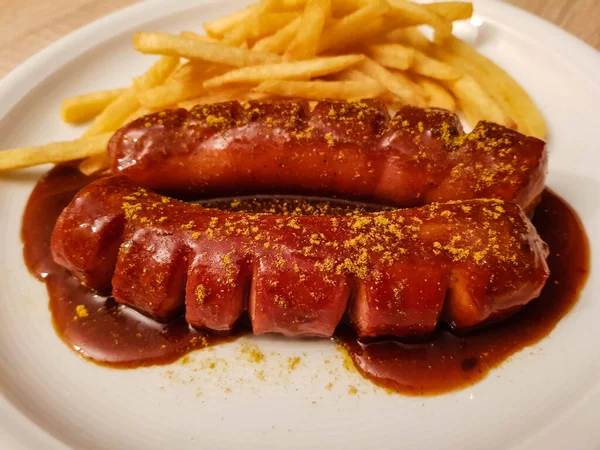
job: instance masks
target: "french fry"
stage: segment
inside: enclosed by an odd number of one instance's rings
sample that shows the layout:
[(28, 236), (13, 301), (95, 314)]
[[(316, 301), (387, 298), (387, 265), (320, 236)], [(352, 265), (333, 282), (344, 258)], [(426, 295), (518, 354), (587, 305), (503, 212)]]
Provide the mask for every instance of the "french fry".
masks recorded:
[(133, 40), (134, 48), (141, 53), (150, 54), (160, 54), (184, 57), (193, 60), (201, 60), (238, 67), (240, 67), (280, 62), (281, 58), (279, 55), (252, 51), (214, 42), (205, 42), (195, 39), (186, 38), (179, 36), (171, 35), (164, 33), (136, 33)]
[(420, 25), (424, 24), (432, 26), (436, 32), (436, 38), (442, 41), (450, 36), (452, 32), (452, 22), (448, 21), (426, 8), (422, 5), (411, 2), (407, 0), (387, 0), (392, 9), (390, 15), (397, 19), (405, 26)]
[(158, 109), (167, 107), (188, 99), (199, 96), (207, 91), (202, 84), (202, 80), (187, 80), (185, 81), (173, 81), (138, 93), (137, 98), (140, 103), (147, 108)]
[(456, 111), (456, 102), (451, 93), (438, 82), (429, 78), (417, 75), (412, 77), (415, 81), (423, 90), (427, 99), (427, 106), (440, 108), (452, 111)]
[(224, 35), (221, 41), (222, 43), (237, 47), (239, 47), (246, 42), (251, 35), (255, 25), (256, 14), (254, 13), (249, 17), (247, 21), (239, 24)]
[(257, 18), (257, 23), (253, 30), (252, 29), (251, 37), (255, 39), (258, 38), (275, 33), (296, 19), (301, 17), (297, 13), (287, 12), (281, 12), (277, 13), (265, 13)]
[(418, 106), (425, 106), (426, 104), (424, 97), (424, 93), (421, 87), (416, 84), (405, 75), (399, 72), (393, 72), (389, 70), (372, 60), (367, 58), (357, 67), (361, 71), (368, 76), (374, 79), (399, 98), (403, 103)]
[(201, 41), (212, 42), (218, 42), (218, 40), (214, 38), (209, 36), (201, 35), (197, 33), (189, 31), (182, 31), (181, 33), (180, 31), (180, 36), (187, 38), (201, 40)]
[(284, 11), (296, 11), (301, 10), (305, 6), (306, 0), (278, 0), (278, 2), (273, 6), (273, 10)]
[(257, 10), (248, 20), (226, 33), (221, 42), (238, 47), (249, 40), (255, 40), (264, 36), (271, 35), (298, 17), (298, 13), (288, 12), (274, 12), (261, 13)]
[(452, 66), (429, 57), (421, 52), (415, 51), (414, 57), (414, 61), (410, 70), (416, 73), (422, 75), (432, 78), (442, 80), (451, 80), (459, 78), (462, 72)]
[(336, 99), (350, 99), (373, 98), (382, 94), (385, 90), (378, 82), (336, 81), (298, 81), (268, 80), (261, 83), (254, 91), (287, 97), (297, 97), (309, 99), (321, 99), (325, 98)]
[(265, 37), (255, 43), (251, 50), (263, 52), (279, 54), (283, 53), (293, 39), (294, 39), (302, 21), (301, 17), (298, 17), (282, 28), (270, 36)]
[(364, 7), (369, 4), (372, 0), (332, 0), (331, 3), (332, 10), (332, 14), (336, 17), (340, 17), (348, 15)]
[[(365, 35), (370, 35), (373, 29), (377, 29), (383, 22), (382, 14), (386, 12), (387, 9), (378, 4), (366, 6), (344, 17), (325, 30), (319, 43), (318, 53), (343, 48), (354, 42), (360, 42)], [(365, 24), (371, 24), (366, 27)]]
[(109, 132), (113, 132), (117, 130), (128, 116), (138, 109), (140, 105), (137, 99), (136, 93), (133, 88), (129, 88), (120, 96), (104, 109), (95, 119), (89, 128), (83, 133), (82, 137), (90, 137)]
[(126, 119), (141, 106), (137, 98), (138, 90), (140, 91), (152, 88), (164, 82), (170, 75), (179, 63), (179, 58), (164, 56), (157, 61), (143, 74), (133, 79), (134, 87), (128, 89), (124, 92), (100, 113), (88, 129), (83, 133), (82, 137), (89, 137), (104, 133), (111, 131), (115, 131), (123, 125)]
[(338, 72), (351, 66), (356, 64), (364, 59), (364, 55), (343, 55), (345, 56), (325, 57), (302, 61), (283, 63), (241, 68), (210, 79), (204, 82), (204, 88), (216, 88), (225, 85), (239, 83), (258, 83), (270, 79), (284, 79), (303, 80)]
[(256, 4), (254, 11), (257, 16), (275, 10), (276, 8), (279, 4), (279, 0), (259, 0), (258, 4)]
[(370, 82), (377, 82), (376, 80), (357, 69), (353, 68), (349, 68), (342, 71), (332, 76), (337, 80), (342, 81), (352, 81), (369, 83)]
[(88, 176), (98, 172), (108, 167), (108, 157), (106, 153), (101, 153), (89, 157), (83, 160), (78, 166), (79, 171), (85, 175)]
[[(273, 25), (273, 21), (279, 21), (282, 26), (281, 18), (277, 19), (271, 16), (270, 12), (277, 6), (279, 0), (260, 0), (259, 3), (254, 5), (251, 13), (247, 18), (225, 33), (221, 42), (234, 46), (240, 46), (247, 45), (247, 40), (251, 38), (256, 38), (274, 31)], [(286, 23), (294, 19), (289, 16), (289, 13), (273, 13), (276, 15), (288, 15)]]
[(295, 37), (290, 44), (285, 53), (286, 57), (290, 59), (308, 59), (312, 58), (317, 54), (319, 42), (325, 23), (326, 19), (330, 14), (331, 8), (330, 0), (308, 0), (301, 21), (299, 28)]
[(447, 21), (465, 20), (471, 18), (473, 13), (473, 6), (471, 2), (450, 1), (444, 2), (425, 4), (422, 5), (423, 8), (441, 17)]
[(109, 104), (126, 91), (126, 88), (94, 92), (73, 97), (64, 100), (61, 104), (61, 116), (64, 122), (74, 124), (78, 124), (86, 122), (92, 119), (102, 112)]
[(153, 66), (143, 74), (137, 77), (133, 78), (133, 85), (136, 91), (143, 91), (163, 83), (179, 65), (179, 57), (164, 56), (155, 62)]
[(70, 141), (53, 143), (39, 146), (18, 148), (0, 152), (0, 170), (10, 170), (34, 166), (47, 163), (54, 163), (78, 159), (105, 152), (108, 142), (113, 133), (106, 133), (97, 136)]
[(188, 61), (177, 68), (171, 75), (169, 81), (183, 81), (191, 79), (195, 77), (197, 72), (202, 70), (202, 68), (211, 63)]
[(246, 9), (240, 10), (229, 15), (210, 22), (205, 22), (203, 25), (207, 35), (218, 38), (222, 37), (229, 31), (238, 25), (243, 23), (252, 16), (255, 6), (251, 6)]
[(423, 52), (428, 51), (433, 44), (422, 34), (418, 28), (414, 27), (407, 27), (405, 28), (399, 28), (389, 32), (386, 36), (387, 42), (400, 43), (407, 45)]
[(513, 118), (521, 132), (543, 139), (548, 131), (542, 114), (526, 91), (509, 75), (502, 69), (486, 57), (476, 52), (472, 47), (456, 38), (451, 38), (442, 49), (436, 50), (435, 55), (456, 67), (460, 67), (476, 79), (498, 104), (507, 115)]
[(371, 58), (382, 66), (388, 67), (400, 70), (407, 70), (412, 66), (415, 58), (415, 49), (398, 44), (382, 44), (380, 45), (373, 45), (368, 48), (368, 53)]
[(488, 93), (474, 78), (469, 75), (463, 75), (460, 79), (454, 80), (440, 81), (443, 85), (453, 93), (470, 126), (475, 126), (480, 120), (486, 120), (494, 122), (507, 127), (514, 127), (515, 123), (498, 105)]
[(221, 74), (233, 69), (233, 67), (204, 62), (193, 61), (189, 61), (177, 69), (172, 75), (169, 81), (181, 81), (204, 80)]
[(244, 88), (235, 87), (237, 88), (221, 89), (215, 92), (209, 92), (205, 95), (181, 102), (177, 104), (178, 107), (188, 109), (188, 110), (199, 104), (209, 104), (240, 99), (248, 92), (248, 87), (242, 87)]

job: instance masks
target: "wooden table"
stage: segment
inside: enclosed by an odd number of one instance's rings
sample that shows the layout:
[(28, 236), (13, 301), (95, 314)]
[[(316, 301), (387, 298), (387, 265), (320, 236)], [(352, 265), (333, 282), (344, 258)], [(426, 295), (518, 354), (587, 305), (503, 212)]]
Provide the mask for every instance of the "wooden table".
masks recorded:
[[(118, 9), (137, 2), (136, 0), (0, 0), (0, 37), (0, 78), (26, 59), (66, 34), (98, 18)], [(600, 0), (505, 0), (511, 3), (530, 11), (563, 28), (600, 50)]]

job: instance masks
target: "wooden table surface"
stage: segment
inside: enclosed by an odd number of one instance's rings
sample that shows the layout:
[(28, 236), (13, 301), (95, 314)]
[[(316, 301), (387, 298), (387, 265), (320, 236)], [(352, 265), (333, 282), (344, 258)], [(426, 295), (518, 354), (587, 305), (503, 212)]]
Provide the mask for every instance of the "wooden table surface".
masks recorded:
[[(98, 18), (116, 10), (137, 2), (136, 0), (0, 0), (0, 37), (0, 78), (29, 57), (68, 33)], [(600, 0), (504, 0), (542, 17), (565, 29), (600, 50)]]

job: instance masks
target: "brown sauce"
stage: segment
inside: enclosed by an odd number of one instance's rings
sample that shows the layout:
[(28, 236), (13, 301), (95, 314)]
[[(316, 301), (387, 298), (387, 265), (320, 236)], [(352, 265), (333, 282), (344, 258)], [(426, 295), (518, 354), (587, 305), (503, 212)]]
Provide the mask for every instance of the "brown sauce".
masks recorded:
[[(433, 395), (468, 386), (484, 378), (489, 371), (518, 351), (537, 342), (548, 334), (556, 324), (574, 305), (589, 273), (589, 252), (587, 238), (577, 215), (560, 197), (546, 190), (532, 220), (538, 231), (550, 248), (549, 265), (552, 274), (540, 297), (507, 320), (459, 336), (449, 330), (439, 329), (427, 341), (410, 343), (393, 341), (360, 343), (351, 330), (341, 326), (334, 337), (348, 352), (359, 372), (375, 383), (394, 391), (414, 395)], [(116, 304), (114, 300), (96, 295), (84, 287), (66, 271), (53, 262), (50, 252), (50, 236), (57, 217), (78, 190), (93, 180), (80, 174), (75, 168), (65, 165), (55, 168), (37, 184), (29, 199), (23, 219), (22, 234), (25, 261), (30, 271), (46, 284), (50, 300), (49, 306), (57, 333), (69, 347), (96, 363), (113, 367), (128, 368), (173, 362), (187, 352), (231, 340), (250, 330), (244, 323), (230, 336), (218, 336), (190, 328), (182, 317), (167, 324), (160, 324), (127, 307)], [(296, 213), (332, 213), (341, 214), (358, 209), (374, 209), (370, 206), (336, 200), (331, 206), (321, 200), (307, 199), (298, 200), (264, 199), (229, 199), (206, 205), (242, 210)]]

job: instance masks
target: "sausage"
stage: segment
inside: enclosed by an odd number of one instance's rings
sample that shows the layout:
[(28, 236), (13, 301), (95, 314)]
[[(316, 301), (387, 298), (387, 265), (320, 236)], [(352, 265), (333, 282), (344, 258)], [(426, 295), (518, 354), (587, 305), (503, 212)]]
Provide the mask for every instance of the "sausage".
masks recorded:
[(409, 209), (339, 216), (291, 216), (222, 211), (181, 202), (133, 185), (124, 175), (100, 179), (81, 190), (58, 218), (51, 240), (53, 258), (91, 288), (112, 294), (118, 302), (128, 304), (160, 320), (168, 320), (184, 310), (189, 325), (227, 332), (247, 310), (255, 334), (280, 333), (289, 336), (329, 336), (346, 316), (361, 337), (427, 335), (442, 321), (460, 330), (506, 315), (538, 296), (548, 276), (547, 247), (516, 203), (485, 199), (437, 203)]
[(117, 132), (107, 147), (112, 174), (127, 174), (137, 185), (182, 198), (196, 198), (204, 196), (270, 193), (337, 196), (407, 207), (443, 201), (479, 198), (496, 198), (516, 202), (526, 210), (532, 211), (543, 189), (547, 166), (547, 159), (544, 142), (493, 123), (480, 122), (471, 133), (465, 135), (456, 114), (440, 109), (423, 109), (410, 106), (403, 106), (391, 120), (384, 105), (374, 100), (353, 102), (337, 101), (321, 101), (311, 110), (306, 101), (251, 101), (243, 105), (233, 102), (196, 106), (190, 111), (179, 109), (156, 113), (138, 119)]

